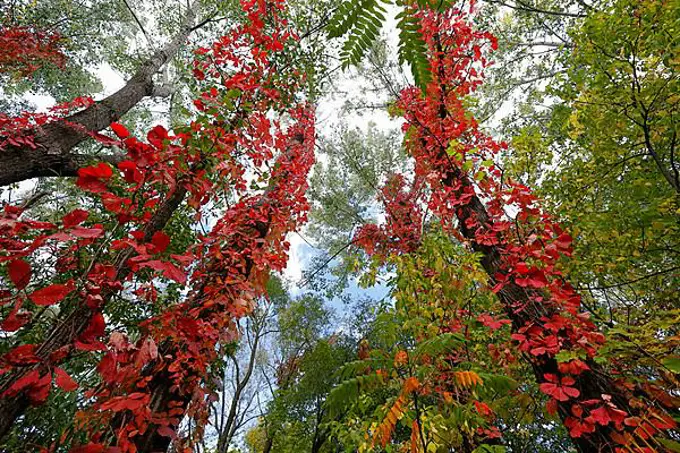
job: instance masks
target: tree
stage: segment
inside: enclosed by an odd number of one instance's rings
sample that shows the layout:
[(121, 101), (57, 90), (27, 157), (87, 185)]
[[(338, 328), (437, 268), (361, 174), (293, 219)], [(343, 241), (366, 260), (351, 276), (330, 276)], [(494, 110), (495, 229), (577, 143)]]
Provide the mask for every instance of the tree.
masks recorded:
[[(262, 349), (266, 347), (264, 343), (273, 332), (273, 323), (275, 314), (273, 306), (270, 304), (250, 315), (244, 328), (246, 334), (242, 336), (245, 342), (246, 361), (239, 364), (240, 358), (234, 354), (229, 357), (234, 366), (226, 367), (222, 380), (221, 397), (222, 403), (220, 409), (214, 409), (214, 425), (217, 432), (217, 445), (216, 452), (221, 453), (227, 453), (233, 444), (236, 436), (255, 416), (255, 401), (262, 388), (254, 387), (252, 383), (254, 375), (258, 374), (258, 362), (262, 356)], [(228, 406), (226, 398), (229, 393), (230, 399)], [(228, 389), (228, 385), (233, 385), (233, 389)], [(267, 294), (271, 294), (270, 289)]]
[[(551, 406), (559, 413), (580, 451), (615, 451), (616, 444), (624, 445), (637, 440), (662, 444), (663, 440), (652, 440), (655, 433), (665, 438), (664, 432), (676, 425), (663, 406), (674, 407), (670, 401), (657, 402), (658, 389), (650, 380), (636, 385), (631, 381), (625, 384), (593, 360), (605, 338), (582, 311), (580, 297), (554, 267), (561, 255), (571, 255), (571, 237), (537, 207), (535, 198), (526, 187), (509, 182), (507, 190), (491, 159), (502, 147), (478, 131), (476, 122), (465, 110), (462, 98), (480, 84), (478, 67), (483, 68), (486, 62), (480, 50), (486, 45), (495, 47), (495, 37), (469, 28), (463, 12), (454, 8), (444, 13), (422, 10), (422, 30), (428, 41), (433, 79), (425, 91), (416, 88), (403, 91), (395, 110), (405, 118), (406, 146), (415, 159), (415, 182), (407, 191), (402, 179), (384, 189), (387, 218), (383, 229), (371, 225), (359, 233), (358, 241), (370, 254), (409, 253), (417, 246), (421, 222), (418, 204), (408, 199), (417, 199), (422, 184), (428, 184), (433, 192), (426, 204), (441, 220), (446, 230), (457, 232), (459, 239), (467, 241), (480, 257), (481, 263), (513, 326), (513, 338), (531, 365), (542, 392), (552, 397)], [(646, 435), (637, 430), (640, 420), (660, 420)], [(510, 204), (518, 211), (512, 223), (503, 209)]]
[(260, 418), (258, 425), (252, 429), (247, 438), (250, 449), (257, 452), (283, 452), (308, 451), (317, 453), (334, 450), (329, 424), (331, 420), (325, 403), (328, 393), (337, 381), (336, 371), (354, 355), (354, 342), (345, 336), (332, 331), (331, 313), (320, 298), (309, 296), (304, 296), (293, 300), (281, 307), (278, 313), (278, 331), (275, 350), (276, 358), (276, 382), (270, 382), (271, 399)]
[[(230, 451), (244, 434), (248, 447), (258, 452), (407, 451), (601, 451), (677, 451), (678, 312), (675, 307), (678, 175), (676, 156), (677, 46), (672, 33), (679, 20), (676, 1), (569, 1), (399, 2), (389, 11), (380, 1), (298, 2), (244, 0), (237, 5), (223, 2), (88, 2), (89, 13), (67, 9), (77, 0), (48, 0), (37, 5), (18, 0), (2, 7), (0, 73), (3, 83), (0, 141), (7, 184), (0, 220), (0, 426), (2, 449), (87, 452)], [(404, 138), (369, 125), (363, 132), (341, 124), (331, 140), (319, 140), (323, 156), (315, 166), (315, 107), (335, 73), (327, 64), (335, 49), (326, 36), (345, 37), (338, 50), (339, 68), (360, 64), (353, 87), (375, 95), (367, 105), (348, 102), (345, 110), (388, 107)], [(292, 233), (311, 238), (321, 251), (294, 290), (305, 295), (289, 298), (274, 280), (286, 266)], [(97, 103), (87, 96), (97, 91), (91, 69), (101, 61), (128, 76), (126, 87)], [(510, 144), (491, 139), (474, 115), (497, 119), (507, 98), (514, 106), (500, 125)], [(46, 93), (63, 102), (42, 113), (24, 111), (21, 93)], [(360, 301), (362, 312), (340, 324), (325, 304)], [(379, 29), (393, 11), (398, 40), (380, 38)], [(161, 112), (146, 107), (153, 92), (169, 95)], [(368, 302), (363, 288), (379, 283), (380, 300)], [(40, 176), (33, 193), (15, 197), (16, 186), (30, 186)], [(107, 42), (125, 31), (132, 32), (120, 46)], [(90, 42), (78, 32), (105, 30)], [(493, 83), (486, 91), (478, 90), (490, 71)], [(388, 57), (394, 40), (398, 64)], [(399, 68), (408, 62), (413, 82)], [(309, 212), (314, 225), (302, 231)], [(267, 341), (273, 321), (278, 335)]]
[[(234, 294), (240, 308), (233, 314), (239, 317), (250, 310), (247, 300), (253, 296), (250, 280), (260, 289), (254, 266), (279, 267), (286, 261), (279, 257), (285, 232), (304, 211), (305, 169), (311, 165), (310, 151), (313, 138), (308, 111), (302, 106), (284, 104), (283, 113), (299, 124), (269, 136), (268, 121), (257, 109), (270, 109), (273, 103), (286, 100), (295, 86), (291, 74), (296, 68), (271, 71), (268, 54), (282, 51), (281, 42), (292, 38), (276, 30), (272, 36), (262, 32), (265, 23), (258, 19), (265, 11), (252, 9), (247, 23), (210, 49), (198, 52), (206, 57), (196, 65), (197, 77), (206, 84), (224, 77), (211, 58), (242, 49), (253, 49), (253, 42), (267, 46), (265, 50), (255, 49), (255, 62), (244, 61), (241, 71), (234, 74), (229, 84), (221, 89), (227, 96), (217, 100), (217, 89), (208, 87), (196, 105), (199, 112), (208, 112), (173, 136), (159, 125), (148, 134), (150, 145), (137, 141), (119, 123), (112, 126), (120, 140), (99, 139), (128, 149), (128, 157), (119, 166), (122, 178), (104, 164), (79, 170), (78, 186), (101, 198), (104, 208), (116, 219), (111, 232), (120, 232), (119, 224), (134, 228), (135, 224), (143, 224), (140, 234), (125, 232), (104, 257), (112, 260), (92, 261), (86, 268), (87, 284), (78, 296), (87, 297), (88, 304), (75, 304), (74, 310), (47, 333), (43, 344), (26, 344), (10, 350), (4, 357), (7, 372), (3, 380), (3, 431), (8, 429), (29, 401), (37, 405), (44, 401), (49, 392), (54, 366), (70, 356), (73, 349), (98, 350), (107, 347), (97, 339), (104, 334), (105, 322), (102, 311), (133, 271), (139, 277), (146, 273), (139, 269), (151, 269), (181, 284), (186, 283), (187, 273), (179, 270), (176, 263), (188, 266), (194, 258), (203, 258), (203, 272), (193, 299), (207, 326), (210, 319), (227, 321), (216, 308), (200, 311), (204, 299), (227, 277), (219, 274), (220, 258), (229, 259), (235, 264), (245, 259), (245, 264), (226, 268), (235, 277)], [(194, 250), (162, 259), (156, 259), (151, 255), (162, 254), (171, 240), (161, 230), (185, 198), (197, 209), (209, 201), (214, 187), (223, 187), (244, 198), (230, 208), (212, 234), (204, 238), (203, 251), (218, 254), (211, 264), (210, 254), (194, 254)], [(122, 391), (123, 376), (132, 382), (147, 362), (158, 357), (158, 346), (163, 357), (171, 353), (173, 345), (153, 341), (153, 320), (139, 328), (140, 339), (135, 348), (120, 332), (110, 340), (111, 349), (97, 368), (106, 382)], [(46, 234), (14, 243), (20, 247), (9, 265), (8, 272), (17, 292), (7, 296), (15, 305), (9, 319), (18, 314), (23, 302), (22, 292), (32, 277), (24, 272), (29, 263), (23, 259), (53, 237)], [(274, 166), (270, 187), (259, 194), (245, 195), (246, 185), (242, 178), (248, 165), (261, 166), (267, 160)], [(103, 227), (85, 228), (79, 226), (89, 215), (80, 209), (64, 218), (63, 227), (83, 240), (76, 247), (88, 246), (104, 235)], [(221, 165), (223, 180), (212, 181), (206, 170), (206, 157), (203, 146), (217, 154), (213, 157), (218, 162), (231, 152), (239, 153), (239, 146), (252, 147), (247, 156), (236, 155), (231, 165)], [(31, 298), (38, 305), (53, 305), (73, 293), (75, 282), (71, 279), (64, 283), (49, 285), (44, 298)], [(33, 229), (35, 223), (17, 221), (22, 210), (8, 208), (6, 234)], [(190, 301), (173, 308), (159, 310), (156, 323), (172, 322), (173, 316), (182, 316), (182, 307), (192, 306)], [(169, 437), (159, 438), (154, 429), (136, 443), (150, 449), (169, 442)], [(133, 193), (145, 194), (146, 204), (138, 205), (134, 197), (120, 197), (114, 183), (130, 184)], [(169, 382), (161, 378), (150, 384), (149, 393), (167, 399)], [(142, 288), (137, 294), (152, 303), (157, 297), (155, 290), (141, 279)], [(131, 420), (114, 416), (110, 421), (114, 429), (124, 431)], [(228, 104), (216, 118), (210, 109), (226, 100)], [(183, 386), (179, 392), (186, 406), (191, 391)], [(30, 319), (30, 313), (23, 312), (21, 321), (12, 328), (18, 329)], [(111, 397), (104, 385), (97, 394), (103, 399)], [(65, 261), (66, 269), (78, 271), (78, 263)], [(122, 408), (114, 403), (104, 408), (115, 414)], [(70, 242), (71, 236), (61, 234), (53, 239)], [(125, 436), (118, 439), (125, 448), (132, 444)], [(100, 255), (110, 239), (106, 238), (98, 247)], [(272, 241), (269, 247), (261, 248), (261, 240)], [(159, 413), (178, 409), (160, 406)], [(218, 332), (232, 325), (214, 325)], [(159, 360), (158, 367), (168, 367), (168, 362)], [(281, 90), (277, 92), (278, 81), (286, 81)], [(281, 197), (298, 192), (299, 198)], [(40, 224), (42, 228), (55, 229), (53, 225)], [(289, 188), (280, 186), (283, 182), (291, 184)], [(203, 358), (210, 363), (210, 353)], [(256, 241), (252, 248), (247, 241)], [(210, 287), (210, 278), (217, 278)]]
[[(85, 156), (70, 153), (74, 147), (89, 137), (91, 133), (105, 129), (113, 122), (118, 120), (145, 97), (154, 94), (154, 75), (177, 53), (194, 27), (198, 3), (193, 3), (187, 10), (178, 31), (168, 43), (143, 63), (123, 88), (106, 98), (87, 107), (83, 110), (64, 117), (53, 117), (43, 118), (36, 124), (29, 118), (18, 121), (7, 118), (3, 127), (3, 135), (12, 134), (12, 140), (3, 140), (2, 147), (3, 151), (0, 166), (5, 171), (0, 171), (0, 185), (6, 185), (42, 176), (76, 176), (79, 169), (85, 166), (90, 159)], [(111, 156), (103, 160), (115, 165), (123, 158), (119, 156)]]
[[(517, 132), (515, 143), (520, 152), (507, 162), (506, 170), (524, 181), (528, 170), (540, 183), (539, 191), (552, 211), (579, 235), (574, 248), (576, 259), (568, 262), (568, 271), (575, 284), (582, 289), (586, 306), (606, 329), (610, 341), (607, 350), (619, 360), (639, 364), (638, 372), (663, 382), (673, 379), (673, 371), (667, 367), (678, 353), (675, 341), (659, 340), (652, 332), (666, 332), (673, 339), (677, 313), (669, 299), (677, 280), (677, 255), (674, 251), (677, 243), (676, 214), (677, 198), (671, 176), (674, 164), (671, 158), (676, 128), (672, 88), (677, 79), (677, 69), (668, 59), (664, 62), (654, 55), (669, 55), (674, 47), (664, 30), (677, 20), (677, 12), (670, 4), (613, 2), (578, 22), (569, 32), (575, 45), (565, 62), (568, 70), (549, 91), (557, 100), (543, 123), (530, 122)], [(542, 165), (529, 169), (522, 164), (526, 159), (534, 162), (559, 161), (554, 168)]]

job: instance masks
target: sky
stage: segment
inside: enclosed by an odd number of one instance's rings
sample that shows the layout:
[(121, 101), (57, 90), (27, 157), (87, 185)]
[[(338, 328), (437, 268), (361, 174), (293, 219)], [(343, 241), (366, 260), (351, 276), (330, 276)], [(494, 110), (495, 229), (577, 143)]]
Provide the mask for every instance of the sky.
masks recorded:
[[(345, 71), (335, 71), (329, 93), (321, 98), (317, 106), (317, 133), (321, 141), (329, 138), (341, 124), (366, 131), (370, 123), (379, 130), (384, 131), (399, 128), (399, 123), (389, 117), (384, 109), (343, 110), (346, 100), (351, 99), (357, 106), (378, 104), (386, 99), (366, 89), (368, 84), (356, 76), (357, 71), (353, 68)], [(290, 245), (288, 265), (284, 272), (284, 278), (289, 284), (292, 295), (301, 295), (306, 289), (299, 284), (303, 282), (303, 271), (310, 268), (311, 260), (315, 255), (324, 251), (313, 249), (299, 233), (291, 233), (288, 238)], [(126, 79), (108, 64), (104, 63), (92, 70), (102, 82), (103, 90), (93, 98), (97, 100), (107, 96), (124, 86)], [(391, 51), (396, 52), (398, 37), (395, 18), (396, 8), (392, 5), (387, 15), (388, 18), (383, 29), (382, 35)], [(44, 111), (54, 104), (54, 99), (49, 96), (33, 94), (26, 94), (26, 99), (35, 105), (38, 111)], [(387, 288), (379, 287), (369, 290), (364, 290), (352, 284), (348, 291), (351, 296), (366, 295), (379, 298), (384, 297)], [(21, 182), (19, 192), (26, 194), (31, 192), (35, 185), (34, 181)], [(162, 124), (165, 120), (161, 113), (156, 120)], [(147, 41), (140, 40), (135, 45), (145, 45)], [(12, 194), (15, 199), (26, 195)], [(319, 160), (324, 161), (324, 155), (318, 155)], [(9, 193), (5, 192), (1, 196), (6, 199)], [(304, 227), (300, 233), (306, 237)], [(404, 72), (408, 77), (409, 72), (407, 68)]]
[[(386, 111), (375, 109), (366, 109), (347, 112), (341, 115), (346, 99), (351, 99), (358, 105), (373, 105), (385, 101), (369, 91), (365, 91), (366, 85), (357, 80), (355, 69), (350, 69), (346, 72), (340, 71), (334, 72), (332, 89), (330, 93), (322, 98), (317, 107), (317, 133), (322, 140), (331, 137), (339, 126), (343, 124), (351, 128), (358, 128), (366, 131), (371, 123), (380, 131), (394, 130), (400, 127), (400, 122), (390, 119)], [(324, 252), (309, 245), (303, 236), (307, 236), (303, 227), (300, 233), (291, 233), (288, 238), (290, 244), (288, 264), (283, 275), (288, 284), (291, 295), (299, 296), (309, 289), (304, 285), (303, 271), (311, 269), (313, 257)], [(103, 88), (102, 92), (94, 96), (95, 101), (101, 99), (123, 87), (126, 81), (123, 76), (104, 62), (93, 70), (101, 81)], [(356, 281), (352, 281), (346, 291), (347, 295), (354, 299), (369, 298), (376, 300), (382, 300), (389, 296), (389, 289), (383, 283), (370, 288), (360, 288)], [(389, 47), (394, 50), (398, 39), (393, 14), (391, 14), (385, 26), (383, 34)], [(54, 99), (49, 96), (30, 94), (26, 94), (26, 99), (36, 106), (37, 111), (45, 111), (54, 104)], [(341, 317), (347, 308), (338, 300), (333, 300), (330, 305)], [(35, 186), (35, 181), (27, 181), (20, 184), (19, 192), (30, 193)], [(157, 122), (164, 122), (163, 116), (159, 114)], [(8, 192), (3, 192), (2, 197), (6, 199)], [(13, 193), (14, 198), (22, 198), (20, 193), (18, 197)], [(155, 124), (148, 124), (150, 129)], [(318, 156), (322, 161), (324, 156)]]
[[(362, 85), (357, 83), (356, 71), (351, 68), (346, 71), (337, 71), (331, 92), (322, 98), (317, 106), (317, 133), (322, 140), (331, 136), (336, 128), (343, 124), (352, 128), (367, 129), (369, 124), (373, 124), (382, 131), (399, 127), (398, 123), (390, 119), (385, 111), (372, 109), (340, 114), (347, 98), (354, 99), (361, 103), (363, 98), (369, 104), (375, 99), (366, 99), (362, 92)], [(295, 232), (290, 234), (288, 238), (290, 245), (288, 265), (283, 273), (284, 280), (288, 282), (291, 295), (298, 296), (305, 292), (303, 271), (309, 269), (313, 256), (323, 252), (310, 246), (304, 238), (304, 227), (300, 234)], [(92, 70), (102, 83), (103, 91), (91, 97), (98, 101), (113, 93), (124, 86), (126, 82), (125, 77), (105, 62)], [(44, 112), (55, 104), (55, 99), (49, 95), (30, 93), (24, 95), (25, 99), (35, 106), (35, 111)], [(355, 281), (348, 289), (348, 293), (354, 296), (365, 296), (380, 299), (385, 297), (387, 290), (382, 286), (370, 289), (359, 288)], [(15, 200), (27, 197), (35, 189), (36, 180), (22, 181), (17, 191), (2, 193), (3, 202), (10, 196)], [(335, 309), (342, 310), (342, 306), (334, 302)], [(160, 115), (158, 122), (163, 123), (164, 118)], [(388, 22), (387, 28), (394, 26)], [(322, 161), (324, 156), (318, 156)], [(149, 124), (150, 128), (156, 124)], [(396, 33), (390, 33), (394, 37)]]

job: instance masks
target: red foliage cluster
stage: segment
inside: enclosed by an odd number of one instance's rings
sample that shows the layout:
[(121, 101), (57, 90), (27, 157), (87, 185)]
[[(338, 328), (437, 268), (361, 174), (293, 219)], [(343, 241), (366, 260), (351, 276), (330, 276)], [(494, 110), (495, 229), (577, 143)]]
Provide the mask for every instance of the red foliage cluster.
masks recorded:
[[(571, 237), (546, 213), (542, 211), (530, 189), (506, 178), (493, 163), (498, 151), (508, 148), (506, 144), (496, 142), (480, 130), (477, 122), (466, 108), (464, 98), (482, 83), (483, 69), (489, 64), (482, 50), (498, 46), (491, 34), (474, 30), (467, 12), (454, 8), (442, 13), (424, 10), (419, 13), (423, 32), (429, 48), (432, 80), (424, 91), (416, 87), (405, 88), (396, 104), (396, 109), (404, 119), (405, 144), (414, 161), (416, 181), (426, 181), (432, 196), (407, 201), (411, 207), (425, 206), (439, 218), (444, 229), (480, 254), (485, 268), (512, 324), (514, 340), (534, 369), (542, 391), (552, 398), (550, 405), (558, 410), (572, 436), (583, 439), (583, 444), (595, 449), (608, 445), (631, 445), (637, 439), (649, 438), (676, 425), (654, 398), (645, 398), (640, 388), (620, 378), (610, 378), (604, 387), (596, 384), (601, 378), (592, 370), (598, 349), (606, 340), (582, 309), (580, 297), (558, 269), (558, 259), (571, 256)], [(397, 235), (416, 237), (421, 227), (420, 219), (410, 225), (411, 231), (403, 231), (408, 222), (394, 225), (391, 221), (380, 227), (371, 224), (359, 232), (358, 241), (370, 253), (378, 252), (374, 244), (367, 244), (366, 237)], [(651, 425), (645, 435), (633, 426), (636, 419), (644, 419)], [(560, 363), (555, 357), (562, 351), (578, 358)], [(480, 321), (497, 328), (489, 317)], [(394, 247), (391, 252), (404, 253), (409, 251)], [(388, 200), (385, 208), (388, 214), (393, 207)]]
[[(284, 268), (287, 258), (286, 235), (307, 218), (307, 175), (314, 161), (314, 112), (295, 98), (303, 78), (292, 66), (277, 66), (272, 57), (295, 39), (279, 15), (283, 2), (244, 1), (240, 4), (249, 18), (208, 47), (197, 49), (194, 72), (202, 92), (194, 102), (198, 119), (172, 133), (160, 125), (150, 130), (145, 141), (138, 140), (120, 123), (110, 125), (117, 138), (91, 133), (104, 146), (116, 145), (127, 153), (116, 169), (104, 163), (81, 169), (76, 185), (100, 204), (97, 210), (76, 209), (54, 223), (22, 218), (22, 208), (6, 205), (0, 224), (0, 262), (5, 262), (12, 287), (0, 293), (1, 304), (14, 304), (12, 312), (2, 322), (2, 330), (17, 331), (33, 319), (36, 307), (57, 304), (72, 311), (67, 322), (55, 329), (42, 344), (23, 344), (0, 358), (0, 373), (10, 376), (8, 388), (0, 388), (0, 398), (27, 396), (34, 405), (46, 401), (52, 382), (68, 392), (78, 386), (58, 365), (76, 350), (104, 352), (97, 369), (103, 385), (85, 392), (95, 403), (78, 417), (81, 429), (88, 431), (91, 443), (80, 448), (101, 452), (108, 443), (124, 451), (135, 451), (149, 436), (174, 437), (180, 418), (188, 414), (202, 424), (206, 419), (206, 402), (215, 397), (204, 382), (222, 344), (236, 339), (235, 320), (251, 312), (255, 299), (264, 295), (268, 272)], [(114, 295), (125, 289), (159, 314), (140, 323), (141, 339), (132, 343), (122, 331), (115, 330), (104, 340), (107, 328), (106, 308)], [(173, 238), (162, 231), (173, 213), (183, 201), (196, 211), (197, 222), (206, 214), (213, 227), (209, 234), (197, 235), (195, 244), (179, 255), (168, 252)], [(158, 305), (158, 286), (172, 283), (189, 284), (190, 294), (173, 303)], [(216, 222), (210, 207), (225, 195), (233, 202)], [(41, 257), (50, 257), (37, 280), (29, 263)], [(26, 116), (27, 127), (51, 121), (49, 116)], [(22, 134), (14, 132), (6, 140), (16, 140)], [(150, 407), (151, 399), (162, 402)]]
[[(28, 147), (36, 150), (35, 135), (36, 131), (47, 124), (57, 120), (61, 120), (69, 114), (81, 109), (91, 106), (95, 102), (89, 97), (77, 97), (71, 101), (55, 105), (46, 112), (42, 113), (38, 112), (22, 112), (18, 117), (10, 116), (4, 113), (0, 113), (0, 152), (12, 147)], [(79, 126), (72, 125), (74, 128)]]
[(385, 256), (391, 253), (408, 253), (417, 249), (421, 237), (422, 219), (422, 213), (416, 201), (420, 184), (416, 183), (410, 189), (406, 190), (406, 180), (402, 175), (394, 174), (381, 190), (381, 198), (386, 214), (385, 222), (380, 226), (370, 224), (361, 227), (355, 236), (354, 243), (363, 248), (370, 254), (379, 254)]
[(29, 27), (0, 27), (0, 73), (17, 72), (23, 77), (29, 76), (43, 66), (50, 64), (60, 67), (64, 65), (66, 58), (61, 49), (61, 36), (57, 33), (51, 33), (33, 29)]

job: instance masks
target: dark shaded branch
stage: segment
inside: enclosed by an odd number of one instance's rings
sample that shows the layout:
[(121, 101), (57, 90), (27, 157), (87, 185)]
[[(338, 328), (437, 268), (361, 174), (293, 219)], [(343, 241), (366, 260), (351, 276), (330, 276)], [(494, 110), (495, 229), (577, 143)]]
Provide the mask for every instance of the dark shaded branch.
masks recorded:
[(89, 138), (88, 131), (92, 132), (101, 131), (120, 118), (144, 98), (153, 94), (154, 86), (153, 77), (177, 52), (187, 39), (195, 18), (195, 8), (190, 8), (179, 32), (169, 43), (146, 60), (128, 82), (121, 89), (93, 105), (62, 120), (52, 122), (35, 131), (36, 150), (26, 146), (11, 146), (0, 152), (0, 187), (40, 176), (72, 176), (74, 172), (74, 165), (82, 165), (82, 160), (69, 155), (74, 147)]

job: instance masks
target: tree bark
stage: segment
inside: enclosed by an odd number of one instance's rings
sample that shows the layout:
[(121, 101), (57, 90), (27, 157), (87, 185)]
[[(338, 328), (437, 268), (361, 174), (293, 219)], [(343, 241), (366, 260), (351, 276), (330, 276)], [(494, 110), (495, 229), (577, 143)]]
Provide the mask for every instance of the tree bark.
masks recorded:
[[(473, 250), (481, 255), (481, 264), (493, 284), (497, 283), (497, 275), (506, 273), (503, 267), (503, 252), (498, 245), (481, 245), (476, 239), (478, 230), (493, 231), (493, 221), (488, 214), (485, 206), (476, 193), (468, 176), (457, 166), (452, 163), (445, 170), (442, 185), (454, 189), (455, 197), (467, 193), (474, 194), (467, 204), (463, 205), (456, 210), (459, 231), (472, 245)], [(497, 295), (512, 323), (513, 332), (531, 323), (543, 325), (542, 319), (549, 318), (555, 314), (555, 310), (536, 300), (546, 300), (542, 291), (521, 287), (513, 281), (507, 281)], [(586, 361), (590, 369), (577, 376), (575, 387), (580, 391), (579, 401), (601, 400), (603, 395), (612, 395), (612, 401), (620, 409), (632, 415), (638, 414), (640, 410), (631, 406), (630, 396), (603, 367), (591, 360)], [(610, 436), (613, 430), (611, 426), (604, 426), (597, 424), (593, 433), (585, 433), (580, 437), (571, 439), (580, 453), (613, 453), (617, 447)], [(525, 353), (525, 358), (531, 366), (537, 383), (546, 382), (545, 374), (553, 374), (560, 378), (564, 375), (558, 370), (558, 362), (553, 355), (547, 354), (536, 356)], [(571, 415), (571, 410), (574, 400), (558, 402), (558, 412), (563, 422)], [(440, 117), (443, 122), (450, 114), (442, 99), (440, 106)], [(447, 150), (442, 146), (439, 151), (439, 159), (448, 160)], [(442, 93), (446, 93), (445, 87), (441, 87)], [(516, 310), (519, 305), (522, 310)], [(416, 127), (422, 127), (419, 123)]]
[[(151, 391), (153, 413), (167, 414), (172, 407), (175, 411), (180, 408), (185, 413), (191, 401), (193, 389), (179, 386), (169, 377), (168, 368), (172, 362), (164, 357), (176, 357), (185, 345), (166, 341), (159, 350), (158, 358), (147, 365), (142, 371), (142, 376), (150, 379), (148, 386)], [(249, 251), (242, 259), (239, 271), (242, 279), (247, 280), (251, 278), (254, 267), (253, 255), (258, 249), (266, 246), (265, 242), (272, 228), (272, 220), (274, 216), (281, 216), (281, 213), (275, 214), (276, 205), (270, 205), (271, 211), (265, 216), (267, 220), (250, 219), (242, 226), (246, 230), (243, 236), (256, 240), (254, 244), (245, 244)], [(171, 442), (171, 438), (160, 434), (156, 426), (152, 425), (133, 439), (139, 453), (147, 453), (166, 452)], [(275, 201), (282, 195), (273, 191), (284, 191), (280, 184), (291, 184), (288, 177), (281, 175), (277, 181), (270, 182), (270, 186), (257, 200), (253, 200), (252, 208), (264, 205), (273, 196)], [(207, 321), (216, 314), (228, 316), (220, 304), (213, 304), (202, 308), (197, 314), (190, 316)], [(221, 271), (226, 264), (218, 260), (212, 270), (221, 283), (217, 284), (222, 294), (227, 293), (226, 285), (222, 282)], [(200, 304), (205, 297), (205, 290), (212, 283), (206, 279), (191, 297)], [(304, 135), (292, 136), (290, 145), (304, 146)], [(116, 433), (121, 429), (121, 420), (114, 418), (109, 431)], [(245, 245), (238, 243), (226, 244), (224, 248), (238, 250)], [(181, 420), (178, 416), (175, 423), (171, 423), (167, 426), (177, 432)], [(184, 380), (194, 377), (198, 383), (205, 376), (188, 376), (185, 370)], [(301, 165), (306, 165), (304, 159)]]
[(321, 428), (323, 417), (325, 412), (323, 408), (323, 401), (316, 401), (316, 411), (315, 426), (311, 449), (311, 453), (319, 453), (323, 445), (326, 443), (329, 430)]
[[(62, 348), (73, 344), (76, 339), (81, 335), (90, 324), (92, 317), (96, 312), (85, 304), (80, 304), (68, 314), (66, 318), (57, 320), (44, 341), (37, 349), (36, 354), (43, 361), (47, 361), (52, 353)], [(153, 216), (145, 226), (143, 242), (150, 242), (155, 233), (164, 229), (174, 214), (188, 195), (188, 190), (183, 180), (179, 180), (175, 191), (163, 201)], [(0, 440), (4, 438), (18, 418), (25, 412), (29, 405), (23, 392), (13, 397), (0, 397)], [(35, 369), (46, 372), (46, 367), (42, 363), (29, 367), (23, 367), (10, 373), (0, 376), (0, 396), (18, 380)], [(132, 249), (122, 250), (113, 264), (117, 270), (116, 279), (122, 281), (128, 277), (130, 269), (126, 261), (131, 257)], [(185, 176), (187, 177), (199, 170), (203, 170), (208, 159), (201, 159), (197, 165), (190, 168)], [(103, 301), (100, 310), (104, 308), (115, 292), (111, 290), (101, 292)], [(228, 127), (233, 127), (242, 118), (243, 110), (237, 110)], [(70, 356), (71, 350), (68, 356), (61, 360), (67, 360)]]
[(273, 433), (271, 434), (268, 432), (265, 444), (263, 449), (263, 453), (270, 453), (273, 446)]
[[(165, 357), (175, 357), (181, 349), (182, 345), (169, 342), (165, 342), (159, 349), (159, 358), (145, 367), (141, 374), (146, 377), (151, 376), (149, 387), (151, 394), (151, 407), (153, 413), (167, 413), (170, 408), (182, 408), (185, 414), (191, 400), (192, 391), (176, 386), (170, 376), (168, 369), (170, 362), (161, 360)], [(172, 438), (159, 434), (156, 426), (152, 425), (147, 428), (145, 432), (135, 437), (134, 442), (139, 453), (155, 453), (168, 451)], [(254, 220), (252, 227), (252, 236), (262, 240), (268, 235), (270, 224)], [(242, 276), (245, 280), (250, 277), (254, 264), (250, 257), (245, 257), (245, 264), (242, 269)], [(202, 310), (198, 317), (202, 319), (209, 318), (218, 307), (213, 307)], [(114, 417), (111, 428), (114, 433), (120, 429), (124, 420)], [(181, 419), (178, 416), (176, 423), (168, 425), (171, 429), (178, 430)], [(203, 290), (198, 290), (195, 299), (200, 301), (203, 297)]]
[(249, 382), (253, 372), (256, 360), (256, 356), (262, 330), (262, 326), (257, 326), (255, 334), (246, 372), (242, 380), (237, 376), (237, 385), (232, 399), (230, 403), (230, 407), (226, 423), (222, 426), (222, 430), (219, 434), (217, 449), (217, 453), (227, 453), (232, 440), (236, 432), (237, 426), (236, 419), (238, 406), (242, 394)]
[(171, 41), (145, 61), (127, 83), (121, 89), (91, 106), (66, 118), (49, 123), (43, 127), (35, 130), (35, 139), (36, 149), (26, 146), (10, 146), (0, 153), (0, 187), (38, 177), (76, 176), (78, 169), (86, 165), (88, 161), (97, 159), (107, 162), (116, 163), (116, 158), (112, 156), (100, 157), (93, 157), (71, 153), (74, 147), (89, 138), (88, 132), (101, 131), (120, 118), (144, 98), (153, 94), (154, 90), (153, 76), (175, 55), (191, 33), (196, 14), (197, 2), (190, 7), (179, 31)]
[[(35, 353), (43, 362), (47, 362), (51, 354), (61, 348), (71, 345), (83, 333), (90, 323), (95, 311), (85, 304), (80, 304), (63, 320), (58, 321)], [(186, 196), (188, 192), (184, 186), (180, 185), (174, 193), (164, 201), (145, 228), (144, 242), (149, 242), (157, 231), (161, 231), (167, 224)], [(0, 397), (0, 439), (4, 438), (17, 420), (30, 405), (23, 391), (22, 392), (13, 397)], [(37, 369), (43, 373), (49, 372), (44, 364), (24, 367), (0, 377), (0, 396), (16, 382), (30, 372)], [(122, 280), (126, 278), (130, 271), (127, 262), (131, 254), (131, 250), (121, 251), (116, 261), (117, 279)], [(113, 290), (101, 292), (105, 304), (114, 294)]]
[[(459, 229), (463, 236), (471, 242), (474, 250), (482, 255), (481, 264), (492, 282), (496, 283), (495, 276), (504, 272), (502, 266), (502, 254), (497, 246), (488, 246), (476, 243), (476, 230), (483, 227), (492, 228), (492, 223), (484, 206), (476, 195), (468, 203), (457, 211)], [(511, 319), (513, 332), (532, 322), (543, 324), (542, 317), (550, 318), (554, 313), (542, 304), (536, 301), (536, 297), (544, 295), (537, 291), (521, 287), (513, 282), (508, 282), (497, 294), (505, 309), (507, 316)], [(601, 400), (603, 394), (609, 394), (617, 407), (633, 415), (639, 411), (631, 407), (628, 397), (619, 390), (619, 386), (606, 370), (592, 360), (586, 362), (590, 369), (579, 375), (575, 385), (580, 391), (579, 401)], [(579, 452), (584, 453), (602, 452), (613, 453), (616, 447), (610, 437), (611, 427), (597, 425), (595, 432), (572, 439)], [(545, 374), (563, 375), (558, 368), (558, 362), (554, 356), (545, 354), (537, 357), (525, 353), (525, 358), (530, 364), (537, 382), (541, 383), (545, 382)], [(462, 187), (470, 186), (469, 179), (455, 166), (448, 174), (444, 182), (445, 185), (453, 186), (457, 180), (463, 182)], [(574, 400), (558, 403), (558, 412), (563, 422), (571, 413), (571, 408)], [(479, 226), (467, 229), (466, 220), (476, 218)], [(524, 306), (523, 310), (517, 311), (516, 306)]]

